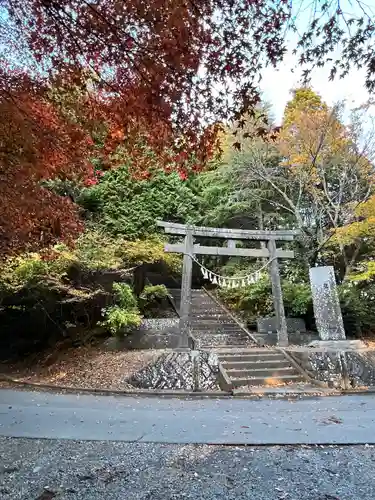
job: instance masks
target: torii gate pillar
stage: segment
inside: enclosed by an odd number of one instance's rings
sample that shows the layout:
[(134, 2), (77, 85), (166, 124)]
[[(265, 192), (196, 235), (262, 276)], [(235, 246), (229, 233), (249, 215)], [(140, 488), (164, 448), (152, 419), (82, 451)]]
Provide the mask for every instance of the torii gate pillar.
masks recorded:
[(273, 301), (276, 320), (278, 326), (277, 331), (277, 344), (281, 347), (288, 347), (288, 339), (287, 326), (284, 307), (281, 284), (279, 268), (277, 257), (275, 240), (269, 240), (267, 246), (268, 246), (270, 263), (269, 266), (269, 272), (272, 288)]
[(191, 296), (192, 274), (193, 262), (192, 257), (194, 250), (193, 232), (191, 227), (189, 225), (186, 229), (182, 276), (181, 291), (180, 314), (180, 328), (181, 334), (180, 339), (179, 348), (184, 349), (189, 348), (189, 339), (191, 302), (192, 298)]
[[(184, 254), (183, 265), (180, 312), (180, 325), (181, 335), (180, 348), (189, 348), (189, 342), (191, 323), (191, 291), (193, 262), (192, 255), (218, 255), (252, 257), (265, 259), (269, 259), (269, 271), (272, 285), (273, 299), (277, 325), (278, 345), (284, 347), (288, 345), (288, 337), (278, 262), (277, 258), (294, 258), (294, 252), (290, 250), (284, 250), (276, 247), (276, 241), (292, 241), (299, 232), (292, 230), (250, 230), (200, 227), (160, 221), (157, 226), (163, 227), (166, 233), (185, 237), (184, 244), (166, 244), (165, 251)], [(194, 236), (209, 238), (221, 238), (230, 242), (227, 247), (216, 247), (194, 245)], [(267, 248), (263, 245), (259, 248), (236, 248), (235, 240), (257, 240), (261, 242), (267, 242)]]

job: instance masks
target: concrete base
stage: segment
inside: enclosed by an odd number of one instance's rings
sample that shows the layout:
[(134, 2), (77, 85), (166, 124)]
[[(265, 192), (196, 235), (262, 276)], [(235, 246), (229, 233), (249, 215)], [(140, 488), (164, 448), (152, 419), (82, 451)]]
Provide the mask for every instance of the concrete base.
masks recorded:
[(309, 347), (320, 349), (323, 351), (353, 351), (367, 349), (366, 345), (363, 341), (359, 340), (318, 340), (310, 343)]

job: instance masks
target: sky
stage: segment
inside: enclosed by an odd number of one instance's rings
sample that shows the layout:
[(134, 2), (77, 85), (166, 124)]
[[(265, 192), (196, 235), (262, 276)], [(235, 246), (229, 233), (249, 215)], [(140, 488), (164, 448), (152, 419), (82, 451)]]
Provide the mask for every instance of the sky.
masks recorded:
[[(311, 86), (323, 99), (329, 106), (345, 99), (348, 109), (353, 108), (364, 103), (369, 99), (369, 95), (364, 86), (365, 76), (365, 71), (352, 70), (344, 79), (337, 78), (333, 81), (329, 81), (329, 68), (318, 68), (312, 71), (311, 80)], [(296, 66), (296, 58), (291, 54), (286, 57), (284, 62), (279, 69), (268, 68), (263, 71), (263, 78), (261, 84), (261, 88), (263, 92), (264, 100), (271, 104), (274, 117), (277, 124), (280, 125), (285, 105), (291, 98), (291, 89), (298, 87), (301, 77), (301, 70), (297, 68), (292, 74), (291, 70)]]
[[(287, 46), (288, 51), (283, 62), (277, 70), (270, 67), (263, 70), (261, 86), (263, 93), (263, 99), (271, 104), (275, 120), (277, 124), (281, 123), (284, 107), (287, 102), (291, 97), (291, 89), (298, 87), (300, 83), (302, 71), (298, 66), (298, 56), (291, 54), (298, 40), (298, 34), (289, 35)], [(365, 70), (352, 69), (346, 78), (341, 79), (336, 77), (334, 81), (329, 81), (329, 67), (315, 68), (311, 74), (311, 87), (330, 105), (346, 100), (347, 108), (353, 108), (366, 102), (370, 97), (364, 86), (365, 78)], [(311, 19), (313, 5), (319, 6), (324, 0), (313, 1), (309, 0), (294, 0), (293, 6), (297, 27), (301, 33), (305, 31)], [(352, 17), (362, 17), (363, 13), (360, 9), (361, 2), (354, 0), (342, 0), (340, 3), (342, 10), (346, 13), (348, 18)], [(375, 14), (375, 0), (366, 0), (366, 12)], [(335, 57), (339, 58), (339, 53), (335, 53)], [(375, 115), (375, 108), (370, 113)]]

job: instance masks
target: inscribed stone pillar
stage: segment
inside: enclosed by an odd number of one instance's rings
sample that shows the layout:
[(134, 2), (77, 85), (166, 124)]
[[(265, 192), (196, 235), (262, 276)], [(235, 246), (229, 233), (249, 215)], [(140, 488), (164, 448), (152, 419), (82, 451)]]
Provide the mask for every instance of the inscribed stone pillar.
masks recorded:
[(333, 266), (323, 266), (310, 269), (310, 278), (312, 293), (314, 311), (316, 323), (319, 335), (322, 340), (343, 340), (346, 338), (336, 284)]

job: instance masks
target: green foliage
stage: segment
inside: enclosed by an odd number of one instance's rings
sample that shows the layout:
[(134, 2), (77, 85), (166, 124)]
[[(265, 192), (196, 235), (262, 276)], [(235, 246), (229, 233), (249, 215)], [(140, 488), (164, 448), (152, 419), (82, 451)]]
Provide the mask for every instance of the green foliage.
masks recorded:
[(107, 308), (104, 308), (102, 312), (104, 319), (100, 324), (100, 325), (105, 327), (111, 334), (121, 337), (132, 332), (132, 330), (139, 327), (141, 323), (141, 318), (139, 310), (137, 306), (137, 301), (130, 286), (124, 283), (114, 283), (113, 288), (115, 304)]
[(288, 317), (298, 317), (305, 316), (311, 309), (312, 305), (311, 286), (307, 283), (297, 283), (283, 282), (282, 287), (285, 311)]
[(167, 288), (163, 285), (148, 285), (144, 287), (144, 288), (139, 297), (139, 301), (140, 307), (145, 316), (152, 316), (155, 311), (157, 311), (164, 306), (169, 295)]
[[(219, 294), (228, 304), (232, 308), (242, 313), (249, 324), (255, 324), (257, 318), (272, 315), (274, 314), (271, 284), (268, 276), (264, 275), (259, 281), (251, 285), (244, 287), (220, 290)], [(285, 281), (282, 284), (285, 312), (288, 317), (305, 317), (310, 313), (312, 306), (312, 300), (310, 286), (306, 283), (292, 283)]]
[(26, 253), (15, 257), (11, 257), (2, 262), (0, 266), (0, 299), (7, 295), (11, 295), (19, 291), (24, 288), (48, 288), (48, 282), (52, 280), (58, 281), (64, 279), (70, 266), (75, 262), (76, 258), (74, 254), (64, 245), (56, 245), (47, 253), (42, 254), (38, 253)]
[(156, 221), (162, 219), (178, 222), (185, 222), (194, 214), (197, 208), (197, 201), (193, 192), (188, 185), (176, 172), (168, 174), (160, 170), (145, 179), (135, 179), (131, 174), (131, 166), (130, 162), (106, 173), (97, 185), (83, 190), (80, 197), (79, 202), (96, 223), (108, 233), (117, 236), (122, 236), (129, 240), (133, 240), (154, 234), (157, 230)]
[(246, 320), (250, 324), (255, 323), (258, 316), (267, 316), (272, 314), (273, 306), (271, 286), (268, 277), (264, 276), (260, 280), (253, 284), (248, 286), (230, 289), (220, 289), (219, 294), (228, 304), (233, 309), (242, 312)]
[(374, 280), (375, 276), (375, 261), (371, 260), (372, 261), (362, 262), (361, 265), (361, 270), (357, 270), (356, 272), (352, 272), (349, 276), (349, 279), (353, 282), (369, 282)]
[(100, 323), (103, 326), (114, 336), (122, 337), (130, 332), (134, 329), (139, 327), (141, 323), (141, 318), (139, 314), (135, 312), (128, 311), (119, 306), (113, 306), (105, 309), (105, 320)]
[(82, 268), (89, 271), (94, 271), (108, 269), (117, 269), (123, 267), (123, 261), (120, 254), (121, 243), (102, 231), (93, 229), (85, 231), (77, 240), (75, 244), (75, 252), (77, 260)]
[(133, 265), (148, 264), (163, 262), (173, 271), (180, 271), (181, 267), (181, 256), (177, 254), (167, 253), (164, 250), (165, 241), (155, 235), (144, 240), (140, 240), (130, 241), (122, 240), (121, 248), (119, 250), (122, 259), (129, 264)]
[(348, 335), (361, 336), (366, 334), (373, 333), (374, 329), (375, 321), (374, 307), (375, 303), (375, 284), (373, 283), (359, 286), (349, 282), (343, 284), (338, 287), (341, 308), (346, 332)]
[(68, 179), (63, 179), (56, 177), (58, 178), (42, 180), (41, 185), (45, 187), (54, 193), (63, 196), (69, 196), (74, 202), (80, 197), (82, 186), (77, 181)]
[(130, 286), (128, 284), (115, 282), (113, 285), (113, 290), (115, 298), (116, 303), (122, 308), (130, 310), (135, 310), (137, 307), (137, 301)]
[(154, 302), (161, 301), (165, 299), (169, 296), (167, 288), (163, 285), (146, 285), (140, 295), (140, 299), (141, 299), (147, 302)]
[(133, 265), (151, 264), (163, 261), (171, 270), (176, 271), (180, 270), (181, 264), (181, 257), (176, 254), (166, 253), (164, 250), (165, 241), (156, 235), (145, 240), (138, 240), (130, 241), (120, 237), (115, 238), (103, 231), (96, 229), (90, 229), (81, 235), (78, 239), (75, 246), (75, 250), (77, 261), (85, 268), (89, 270), (112, 269), (117, 269)]
[(37, 282), (48, 274), (48, 262), (44, 261), (38, 253), (30, 253), (13, 258), (9, 258), (1, 267), (1, 280), (4, 284), (7, 283), (16, 287), (20, 286), (24, 283), (33, 283)]

